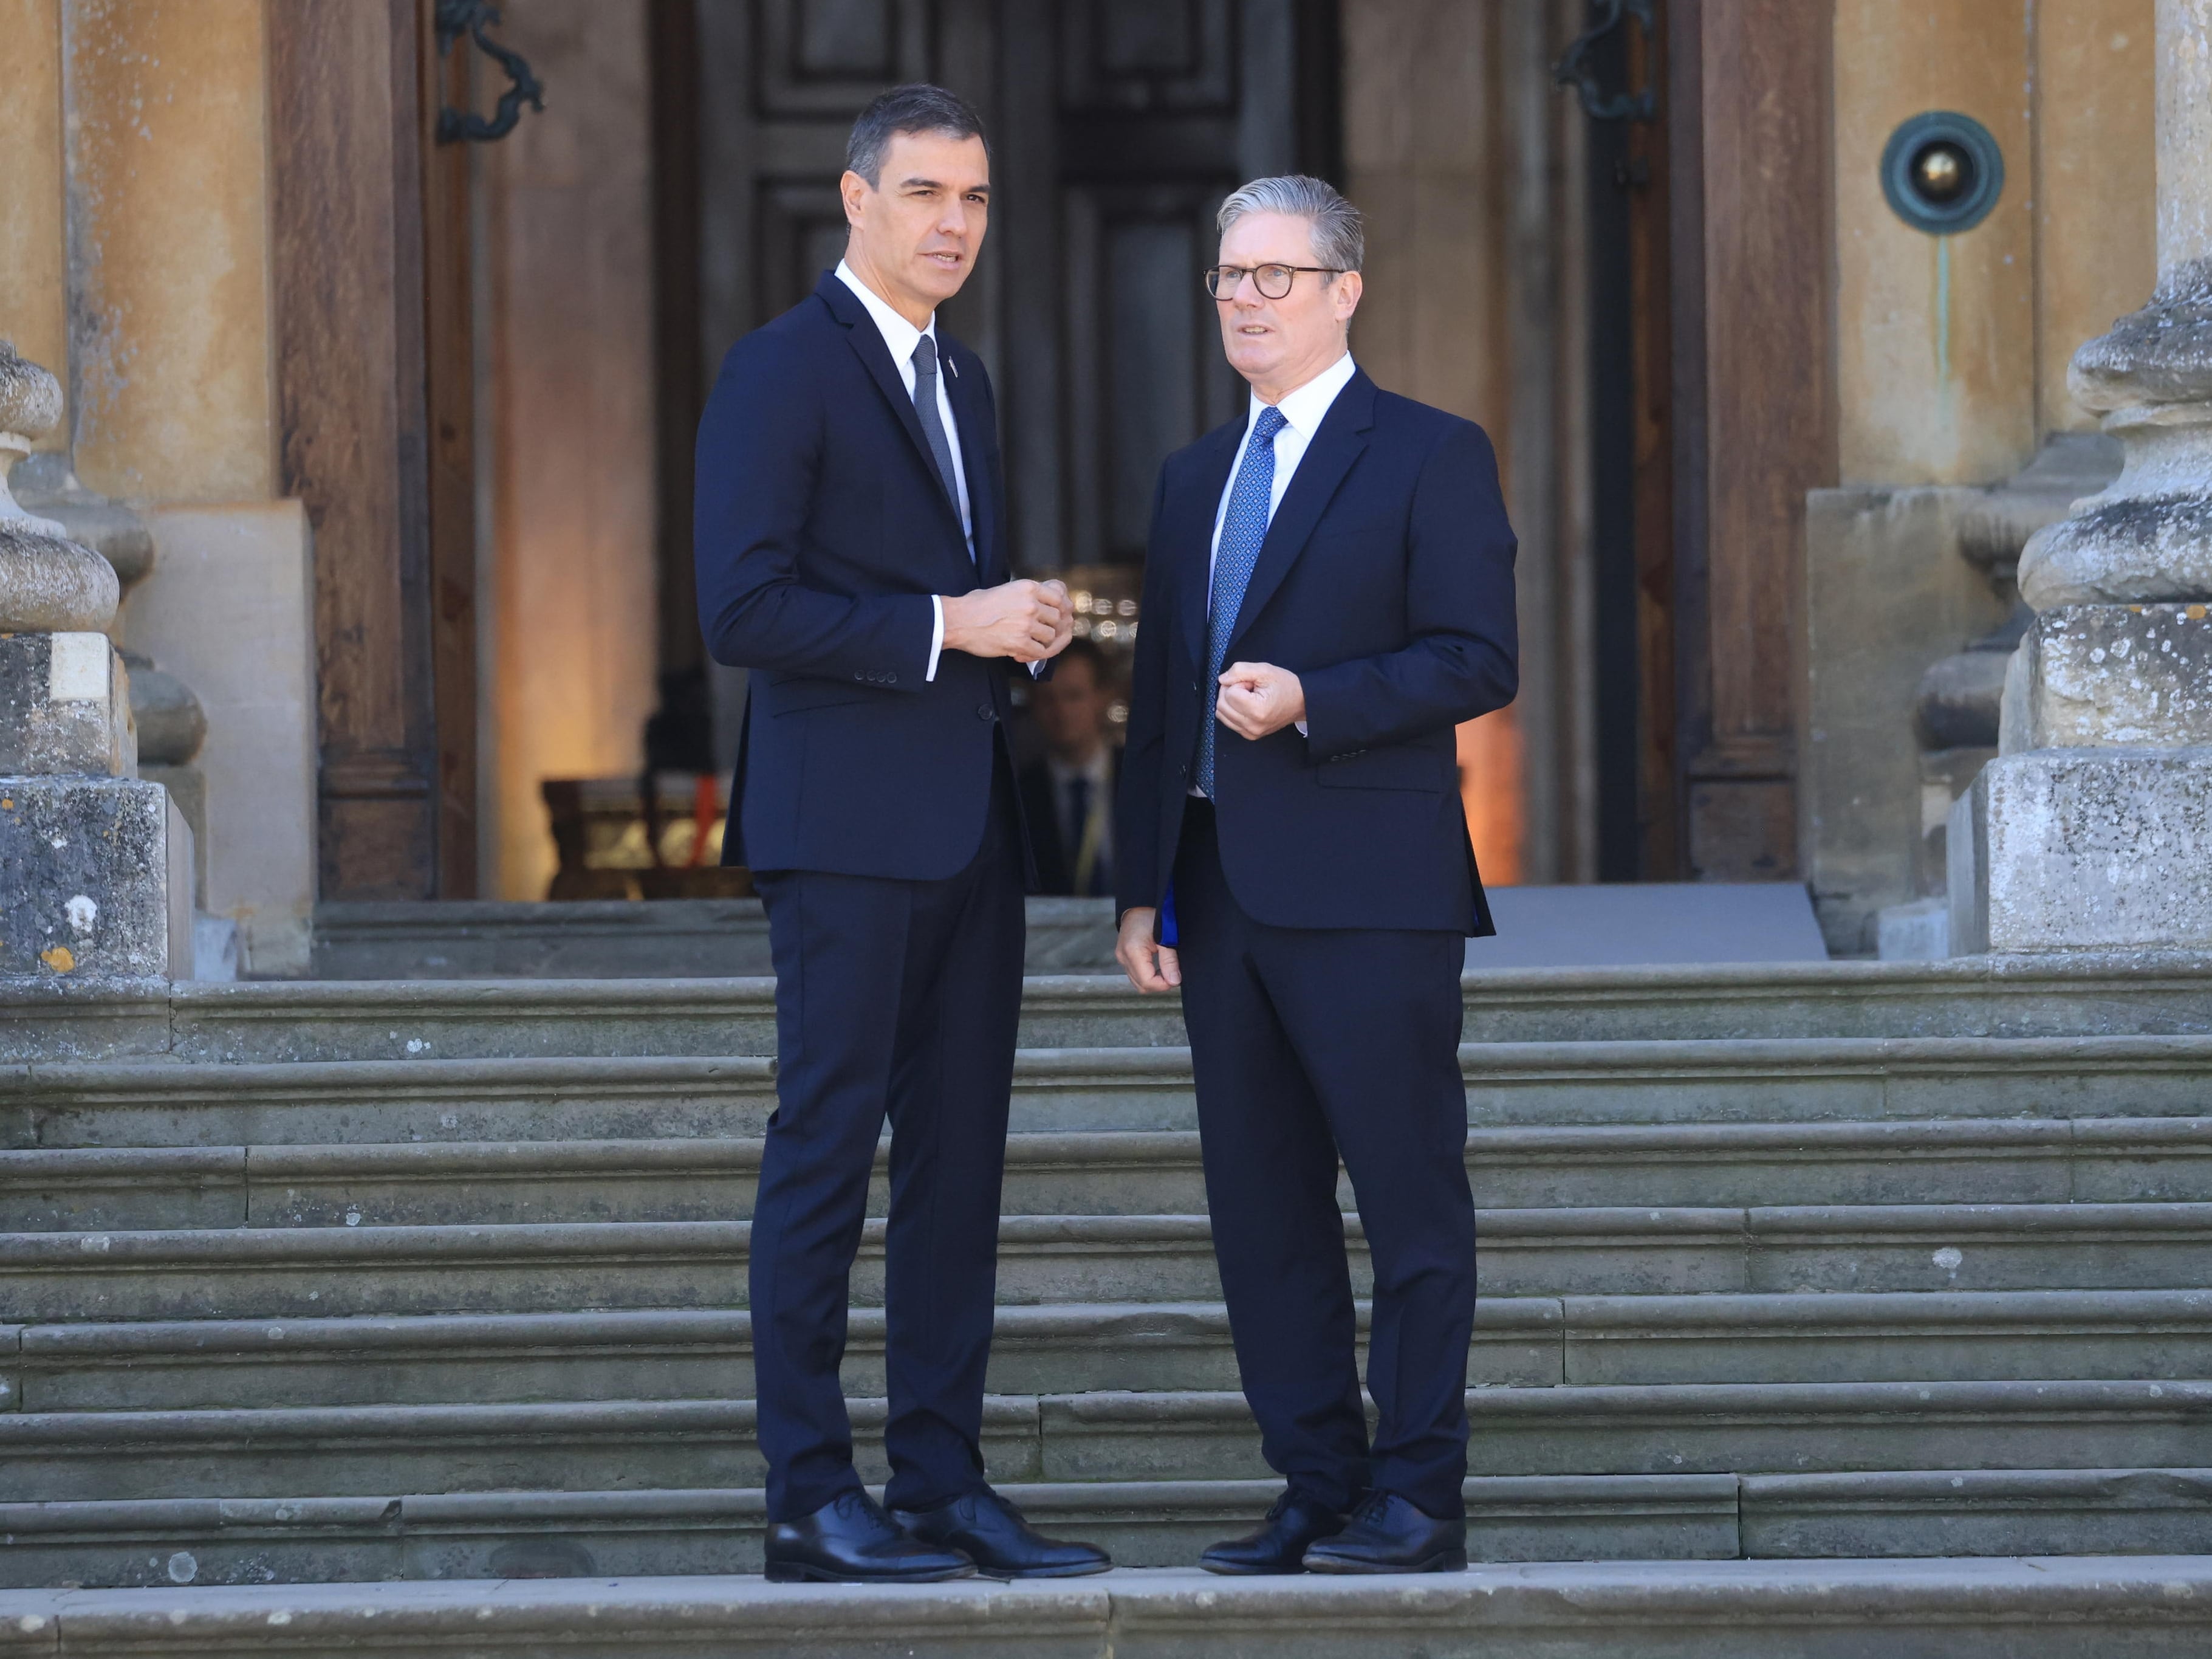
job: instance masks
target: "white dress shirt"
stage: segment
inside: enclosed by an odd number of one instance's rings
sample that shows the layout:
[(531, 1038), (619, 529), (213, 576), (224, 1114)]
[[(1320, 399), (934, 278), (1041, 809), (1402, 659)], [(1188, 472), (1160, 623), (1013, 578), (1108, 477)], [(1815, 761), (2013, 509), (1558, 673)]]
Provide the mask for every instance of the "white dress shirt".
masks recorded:
[[(957, 488), (957, 505), (962, 528), (972, 558), (975, 555), (973, 518), (960, 439), (945, 385), (949, 371), (936, 340), (933, 316), (919, 330), (860, 280), (842, 259), (834, 273), (861, 302), (878, 327), (910, 399), (917, 381), (913, 354), (921, 339), (927, 335), (938, 351), (939, 369), (937, 394), (939, 418), (946, 437)], [(933, 635), (926, 680), (933, 681), (942, 649), (944, 624), (941, 596), (933, 595)]]
[[(1339, 394), (1355, 375), (1356, 366), (1348, 351), (1315, 377), (1284, 396), (1275, 406), (1286, 424), (1273, 436), (1274, 470), (1267, 516), (1270, 523), (1312, 438)], [(1246, 434), (1237, 448), (1218, 507), (1209, 561), (1209, 590), (1226, 510), (1256, 422), (1266, 404), (1255, 390), (1251, 395)]]
[[(1269, 525), (1283, 499), (1291, 479), (1328, 412), (1357, 370), (1348, 350), (1327, 369), (1284, 397), (1274, 406), (1285, 423), (1273, 436), (1274, 469), (1267, 514)], [(1210, 619), (1212, 579), (1227, 508), (1261, 412), (1267, 406), (1255, 390), (1250, 399), (1247, 430), (1237, 450), (1218, 503), (1210, 549), (1208, 612)], [(1308, 723), (1301, 720), (1295, 724), (1301, 735), (1308, 735)], [(1188, 793), (1203, 798), (1203, 792), (1194, 784)]]

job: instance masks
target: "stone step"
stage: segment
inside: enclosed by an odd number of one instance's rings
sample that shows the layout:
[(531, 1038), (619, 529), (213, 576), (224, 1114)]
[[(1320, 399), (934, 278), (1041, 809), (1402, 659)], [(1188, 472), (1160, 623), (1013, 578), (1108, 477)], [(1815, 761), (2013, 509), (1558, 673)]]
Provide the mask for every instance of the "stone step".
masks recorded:
[(1417, 1580), (1295, 1577), (1224, 1581), (1190, 1569), (1006, 1585), (979, 1580), (860, 1594), (732, 1577), (583, 1578), (562, 1583), (510, 1576), (447, 1583), (10, 1592), (0, 1611), (21, 1650), (72, 1659), (158, 1653), (168, 1659), (362, 1652), (475, 1659), (665, 1659), (677, 1654), (811, 1659), (897, 1655), (908, 1659), (1768, 1659), (1784, 1654), (1831, 1659), (1878, 1653), (1904, 1659), (2179, 1658), (2212, 1644), (2212, 1564), (2197, 1557), (2150, 1556), (1982, 1560), (1657, 1563), (1644, 1561), (1503, 1564)]
[[(0, 990), (0, 1062), (163, 1055), (191, 1061), (447, 1058), (491, 1056), (771, 1053), (773, 981), (732, 979), (677, 980), (319, 981), (157, 984), (25, 981)], [(1941, 1036), (2212, 1034), (2212, 958), (2183, 952), (1964, 958), (1936, 962), (1843, 962), (1522, 970), (1467, 977), (1468, 1040), (1491, 1042)], [(1116, 974), (1035, 975), (1024, 982), (1022, 1042), (1037, 1047), (1175, 1045), (1186, 1041), (1175, 999), (1141, 997)]]
[[(250, 1409), (189, 1412), (0, 1413), (0, 1503), (519, 1490), (637, 1489), (758, 1485), (764, 1478), (752, 1401), (723, 1399)], [(1469, 1391), (1470, 1473), (1485, 1475), (1805, 1473), (1909, 1469), (2212, 1466), (2212, 1381), (2035, 1381), (1686, 1385), (1650, 1388), (1495, 1388)], [(990, 1479), (1011, 1483), (1265, 1479), (1270, 1475), (1243, 1396), (1226, 1391), (988, 1396), (983, 1409), (982, 1447)], [(851, 1401), (857, 1466), (872, 1481), (886, 1475), (880, 1444), (884, 1400)]]
[[(744, 1306), (748, 1223), (623, 1223), (493, 1226), (276, 1228), (0, 1235), (0, 1304), (24, 1322)], [(1481, 1283), (1490, 1296), (2204, 1288), (2212, 1205), (2061, 1205), (1511, 1210), (1480, 1212)], [(1219, 1295), (1205, 1216), (1012, 1217), (1001, 1223), (997, 1298), (1003, 1303), (1210, 1301)], [(884, 1223), (866, 1224), (850, 1291), (857, 1306), (880, 1302)], [(1355, 1284), (1364, 1295), (1365, 1262), (1356, 1221), (1347, 1226)]]
[[(751, 1390), (750, 1317), (740, 1308), (270, 1320), (192, 1320), (36, 1327), (3, 1332), (9, 1402), (25, 1411), (164, 1410), (328, 1405), (721, 1398)], [(1218, 1303), (1006, 1307), (998, 1313), (990, 1375), (994, 1393), (1050, 1394), (1107, 1389), (1222, 1390), (1239, 1386), (1225, 1313)], [(1478, 1310), (1469, 1371), (1476, 1383), (1550, 1386), (1561, 1381), (1560, 1304), (1546, 1299), (1488, 1298)], [(852, 1309), (842, 1378), (848, 1391), (866, 1396), (885, 1391), (883, 1310)]]
[[(0, 1585), (198, 1587), (337, 1580), (562, 1579), (606, 1574), (757, 1573), (766, 1507), (759, 1489), (500, 1492), (344, 1498), (166, 1499), (0, 1506)], [(1466, 1482), (1469, 1554), (1479, 1562), (1728, 1559), (1841, 1555), (2021, 1556), (2073, 1548), (2120, 1552), (2212, 1549), (2212, 1472), (2191, 1469), (1886, 1472), (1817, 1476), (1488, 1477)], [(1208, 1542), (1249, 1528), (1280, 1488), (1273, 1480), (1003, 1486), (1041, 1527), (1100, 1541), (1123, 1568), (1186, 1568)], [(0, 1613), (19, 1632), (31, 1598), (9, 1597)], [(1455, 1577), (1426, 1581), (1424, 1595), (1466, 1582)], [(1240, 1589), (1236, 1581), (1206, 1580), (1217, 1594)]]
[[(751, 1216), (763, 1143), (756, 1138), (698, 1138), (557, 1142), (423, 1142), (254, 1146), (62, 1148), (0, 1152), (0, 1230), (25, 1231), (253, 1226), (392, 1225), (742, 1219)], [(1607, 1126), (1485, 1127), (1471, 1131), (1467, 1161), (1478, 1205), (1492, 1208), (1774, 1204), (2045, 1203), (2212, 1200), (2212, 1118)], [(1196, 1213), (1207, 1207), (1195, 1131), (1016, 1133), (1009, 1141), (1001, 1210), (1008, 1215)], [(879, 1152), (870, 1213), (886, 1208), (885, 1153)], [(1340, 1200), (1352, 1208), (1350, 1182), (1340, 1181)]]
[[(314, 918), (314, 973), (324, 979), (441, 979), (478, 978), (642, 977), (757, 975), (773, 972), (765, 914), (758, 899), (531, 902), (434, 900), (318, 904)], [(1031, 896), (1026, 903), (1026, 965), (1029, 972), (1115, 971), (1114, 901), (1109, 899)]]
[[(48, 1325), (0, 1332), (0, 1386), (23, 1412), (710, 1398), (750, 1391), (750, 1317), (738, 1308), (605, 1312)], [(1484, 1298), (1478, 1306), (1469, 1376), (1478, 1387), (1871, 1381), (2189, 1380), (2212, 1376), (2212, 1291), (2050, 1291), (1873, 1295)], [(1235, 1390), (1240, 1384), (1224, 1309), (1218, 1303), (1007, 1306), (998, 1312), (988, 1386), (1000, 1394)], [(864, 1396), (884, 1392), (883, 1311), (853, 1309), (842, 1374), (847, 1389)]]
[[(674, 1055), (187, 1064), (164, 1059), (0, 1067), (0, 1147), (60, 1147), (743, 1138), (760, 1135), (775, 1105), (773, 1062), (764, 1058)], [(2212, 1074), (2212, 1036), (1802, 1040), (1465, 1045), (1461, 1051), (1471, 1123), (1479, 1127), (1659, 1126), (1674, 1125), (2194, 1117), (2203, 1113)], [(1182, 1131), (1196, 1127), (1188, 1049), (1157, 1047), (1026, 1049), (1017, 1055), (1012, 1120), (1017, 1132)]]

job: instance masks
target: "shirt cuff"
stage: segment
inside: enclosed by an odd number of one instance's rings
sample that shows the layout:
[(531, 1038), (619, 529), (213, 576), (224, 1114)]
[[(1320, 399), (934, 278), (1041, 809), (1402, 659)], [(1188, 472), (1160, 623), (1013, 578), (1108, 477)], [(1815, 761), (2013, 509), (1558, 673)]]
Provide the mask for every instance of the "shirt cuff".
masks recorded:
[(927, 671), (925, 676), (926, 682), (933, 682), (937, 672), (943, 643), (945, 629), (942, 596), (932, 595), (933, 614), (933, 631)]
[(1302, 737), (1310, 737), (1310, 733), (1308, 723), (1304, 721), (1299, 721), (1295, 723), (1296, 729)]

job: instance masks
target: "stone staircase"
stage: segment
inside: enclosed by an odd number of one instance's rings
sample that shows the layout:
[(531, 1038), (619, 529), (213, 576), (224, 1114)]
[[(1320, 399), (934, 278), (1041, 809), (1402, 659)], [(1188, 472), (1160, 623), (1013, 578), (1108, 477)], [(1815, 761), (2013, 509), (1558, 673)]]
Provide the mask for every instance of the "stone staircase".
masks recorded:
[[(1470, 1549), (1489, 1563), (1737, 1562), (1671, 1580), (1625, 1564), (1438, 1584), (1238, 1587), (1121, 1577), (1048, 1595), (962, 1585), (902, 1601), (918, 1622), (884, 1652), (977, 1652), (1035, 1616), (1007, 1652), (1091, 1652), (1091, 1624), (1183, 1607), (1176, 1637), (1109, 1642), (1115, 1654), (1273, 1652), (1355, 1627), (1410, 1644), (1310, 1651), (1672, 1653), (1634, 1619), (1467, 1647), (1506, 1595), (1711, 1596), (1812, 1607), (1847, 1578), (1868, 1620), (1929, 1595), (1996, 1615), (2042, 1593), (1960, 1558), (2212, 1554), (2212, 961), (2143, 958), (1528, 972), (1469, 979), (1464, 1052), (1484, 1288), (1472, 1354)], [(743, 979), (19, 986), (0, 999), (0, 1625), (84, 1607), (137, 1617), (100, 1587), (147, 1587), (214, 1621), (205, 1647), (115, 1645), (115, 1652), (355, 1651), (343, 1641), (288, 1647), (212, 1587), (755, 1572), (763, 1519), (744, 1314), (747, 1217), (773, 1083), (771, 985)], [(1043, 1524), (1100, 1540), (1127, 1566), (1167, 1568), (1255, 1516), (1275, 1491), (1242, 1401), (1211, 1259), (1180, 1016), (1102, 974), (1032, 979), (1016, 1085), (986, 1447), (994, 1478)], [(705, 1578), (654, 1605), (752, 1608), (686, 1625), (709, 1645), (544, 1645), (558, 1587), (508, 1645), (396, 1645), (388, 1652), (878, 1652), (875, 1593), (708, 1589)], [(289, 1594), (303, 1644), (319, 1618), (507, 1619), (514, 1593), (451, 1585)], [(863, 1243), (846, 1381), (872, 1479), (882, 1407), (879, 1226)], [(2194, 1614), (2174, 1653), (2212, 1644), (2212, 1571), (2166, 1563)]]

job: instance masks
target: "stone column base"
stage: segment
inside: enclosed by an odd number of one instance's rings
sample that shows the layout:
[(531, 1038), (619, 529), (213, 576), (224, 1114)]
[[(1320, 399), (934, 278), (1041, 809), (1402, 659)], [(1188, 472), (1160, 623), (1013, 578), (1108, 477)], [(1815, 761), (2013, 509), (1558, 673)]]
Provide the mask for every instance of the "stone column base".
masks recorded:
[(0, 777), (0, 978), (191, 978), (192, 970), (192, 855), (191, 833), (164, 788), (137, 779), (62, 777)]
[(2171, 748), (2045, 748), (2004, 755), (1990, 762), (1954, 807), (1948, 839), (1951, 950), (1957, 955), (2142, 948), (2212, 949), (2212, 747)]

